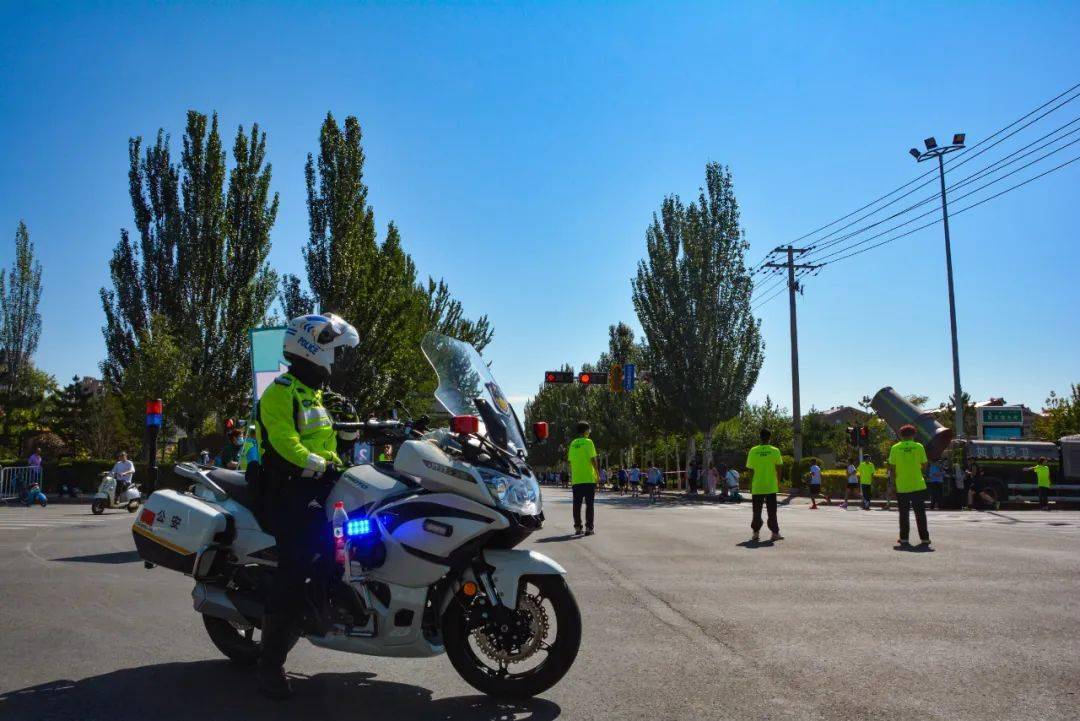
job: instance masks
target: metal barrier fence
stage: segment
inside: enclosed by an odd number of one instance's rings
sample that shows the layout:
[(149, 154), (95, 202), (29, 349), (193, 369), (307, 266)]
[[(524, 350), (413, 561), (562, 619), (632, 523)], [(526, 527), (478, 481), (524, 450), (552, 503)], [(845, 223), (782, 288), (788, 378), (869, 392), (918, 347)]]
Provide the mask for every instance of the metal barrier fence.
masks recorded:
[(22, 492), (34, 482), (41, 484), (43, 480), (42, 468), (38, 466), (0, 467), (0, 503), (21, 498)]

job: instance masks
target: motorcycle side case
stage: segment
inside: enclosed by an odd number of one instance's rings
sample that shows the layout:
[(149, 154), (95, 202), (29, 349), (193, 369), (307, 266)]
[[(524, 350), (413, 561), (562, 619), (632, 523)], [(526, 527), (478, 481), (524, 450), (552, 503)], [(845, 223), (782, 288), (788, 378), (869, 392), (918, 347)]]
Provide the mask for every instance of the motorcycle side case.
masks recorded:
[(132, 528), (135, 544), (140, 557), (145, 561), (190, 575), (198, 553), (208, 545), (217, 542), (229, 542), (228, 532), (233, 528), (227, 513), (192, 496), (171, 490), (163, 490), (152, 493), (137, 516)]

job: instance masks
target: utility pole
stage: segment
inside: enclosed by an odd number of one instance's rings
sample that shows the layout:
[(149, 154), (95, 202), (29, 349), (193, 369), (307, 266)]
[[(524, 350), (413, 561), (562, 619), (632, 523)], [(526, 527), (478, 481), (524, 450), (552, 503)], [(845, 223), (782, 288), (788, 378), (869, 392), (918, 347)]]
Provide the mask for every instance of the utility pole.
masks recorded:
[(801, 290), (795, 279), (795, 270), (800, 269), (811, 270), (821, 267), (821, 265), (809, 264), (798, 264), (794, 262), (796, 256), (808, 252), (810, 248), (797, 248), (789, 246), (775, 248), (773, 253), (786, 253), (786, 263), (765, 263), (764, 267), (787, 269), (788, 279), (791, 347), (793, 415), (793, 451), (795, 466), (792, 472), (794, 476), (802, 455), (801, 419), (798, 349), (796, 299), (796, 291)]
[(959, 133), (953, 135), (953, 144), (939, 148), (934, 137), (923, 140), (927, 151), (921, 152), (916, 148), (909, 149), (909, 153), (919, 162), (932, 158), (938, 159), (944, 233), (951, 335), (954, 389), (955, 423), (955, 436), (962, 439), (965, 435), (964, 424), (964, 408), (960, 376), (952, 258), (943, 162), (944, 155), (964, 148), (965, 134)]

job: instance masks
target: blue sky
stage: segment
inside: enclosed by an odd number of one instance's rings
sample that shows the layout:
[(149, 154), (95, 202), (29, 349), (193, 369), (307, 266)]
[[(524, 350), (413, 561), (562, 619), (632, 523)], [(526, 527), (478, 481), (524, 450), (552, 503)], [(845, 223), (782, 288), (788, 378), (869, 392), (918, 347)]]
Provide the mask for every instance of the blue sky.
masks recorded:
[[(635, 320), (628, 282), (644, 249), (644, 229), (666, 193), (695, 196), (708, 160), (731, 165), (751, 249), (751, 261), (922, 173), (905, 151), (926, 136), (966, 131), (970, 145), (1080, 81), (1080, 6), (1075, 3), (552, 3), (215, 4), (5, 3), (0, 12), (0, 240), (0, 264), (10, 265), (15, 226), (25, 218), (45, 269), (44, 332), (36, 361), (63, 382), (73, 374), (94, 374), (104, 351), (98, 290), (107, 280), (107, 260), (122, 227), (133, 227), (126, 177), (128, 137), (168, 129), (179, 139), (187, 108), (218, 112), (224, 129), (258, 121), (267, 132), (280, 208), (271, 260), (280, 272), (301, 272), (300, 247), (308, 236), (302, 169), (326, 111), (358, 115), (365, 131), (366, 179), (379, 226), (394, 219), (422, 274), (444, 276), (470, 315), (489, 314), (497, 332), (487, 357), (515, 401), (533, 394), (544, 369), (594, 359), (605, 346), (609, 323)], [(1080, 380), (1080, 294), (1076, 212), (1080, 175), (1080, 162), (953, 220), (963, 386), (978, 399), (994, 395), (1039, 406), (1049, 391)], [(803, 407), (848, 403), (885, 385), (943, 400), (952, 389), (941, 230), (937, 226), (828, 268), (807, 283), (799, 316)], [(770, 396), (791, 405), (787, 305), (779, 297), (762, 307), (767, 360), (751, 399)], [(1011, 150), (1080, 115), (1077, 100), (1001, 148)], [(1075, 145), (1041, 165), (1049, 166), (1080, 153)], [(996, 186), (1005, 187), (1038, 171), (1034, 168)]]

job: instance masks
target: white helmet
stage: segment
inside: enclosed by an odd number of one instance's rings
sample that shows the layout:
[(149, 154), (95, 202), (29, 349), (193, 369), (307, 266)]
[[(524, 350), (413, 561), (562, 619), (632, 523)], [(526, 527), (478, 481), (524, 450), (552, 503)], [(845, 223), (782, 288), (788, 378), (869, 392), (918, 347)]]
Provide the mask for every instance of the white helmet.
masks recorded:
[(338, 348), (355, 347), (359, 342), (359, 337), (355, 328), (336, 315), (328, 313), (319, 315), (314, 314), (297, 317), (290, 321), (286, 329), (283, 350), (284, 357), (292, 363), (300, 363), (321, 371), (328, 377), (335, 359), (335, 353)]

